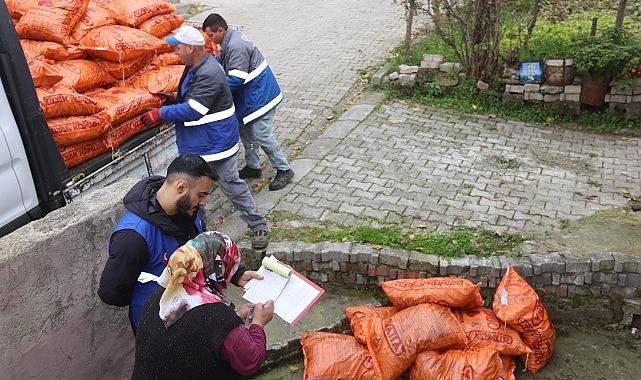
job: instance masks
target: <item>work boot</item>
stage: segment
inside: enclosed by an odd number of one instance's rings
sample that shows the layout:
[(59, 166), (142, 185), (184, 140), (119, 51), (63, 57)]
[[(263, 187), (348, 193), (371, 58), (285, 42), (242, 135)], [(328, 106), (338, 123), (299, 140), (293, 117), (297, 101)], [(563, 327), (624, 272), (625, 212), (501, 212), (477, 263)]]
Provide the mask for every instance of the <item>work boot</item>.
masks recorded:
[(258, 169), (251, 168), (247, 166), (246, 166), (240, 170), (239, 171), (239, 177), (242, 179), (253, 178), (260, 179), (262, 175), (262, 171), (260, 168)]
[(251, 239), (251, 245), (254, 250), (265, 250), (269, 243), (269, 231), (262, 229), (257, 230), (253, 231), (253, 235)]
[(282, 189), (290, 182), (294, 176), (293, 170), (289, 169), (287, 170), (277, 170), (276, 176), (273, 180), (269, 185), (269, 189), (273, 191)]

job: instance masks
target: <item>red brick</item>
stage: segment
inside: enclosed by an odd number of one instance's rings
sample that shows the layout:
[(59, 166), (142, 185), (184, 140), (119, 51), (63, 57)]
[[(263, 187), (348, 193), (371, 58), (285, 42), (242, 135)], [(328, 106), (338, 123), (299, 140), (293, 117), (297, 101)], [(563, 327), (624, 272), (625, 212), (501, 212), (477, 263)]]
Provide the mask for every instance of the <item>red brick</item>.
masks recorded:
[(377, 265), (376, 268), (375, 275), (378, 276), (388, 276), (389, 270), (388, 266), (386, 265)]
[(296, 270), (300, 272), (303, 271), (312, 271), (312, 265), (311, 261), (300, 261), (295, 264), (295, 266)]

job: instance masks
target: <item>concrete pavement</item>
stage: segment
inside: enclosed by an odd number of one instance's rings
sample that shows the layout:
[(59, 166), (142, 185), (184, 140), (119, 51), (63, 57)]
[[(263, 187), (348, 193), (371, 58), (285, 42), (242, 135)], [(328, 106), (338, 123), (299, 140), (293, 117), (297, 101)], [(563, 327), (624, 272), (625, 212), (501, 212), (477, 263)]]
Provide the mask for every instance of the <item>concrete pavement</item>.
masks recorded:
[[(401, 43), (404, 32), (403, 9), (391, 1), (368, 2), (356, 0), (293, 3), (279, 0), (268, 3), (252, 0), (208, 2), (232, 24), (240, 24), (262, 51), (276, 73), (286, 99), (277, 109), (274, 130), (285, 151), (296, 174), (293, 183), (273, 193), (265, 186), (254, 194), (257, 203), (272, 225), (282, 227), (319, 224), (372, 225), (399, 224), (411, 230), (444, 231), (460, 225), (520, 233), (526, 236), (545, 236), (576, 220), (600, 211), (621, 207), (628, 203), (621, 190), (637, 193), (641, 169), (638, 159), (641, 139), (622, 135), (605, 136), (574, 130), (540, 126), (504, 120), (490, 115), (461, 114), (384, 98), (383, 92), (363, 90), (359, 70), (375, 71), (389, 55), (389, 50)], [(340, 295), (328, 294), (301, 326), (294, 331), (276, 322), (267, 326), (271, 354), (278, 354), (281, 347), (294, 345), (305, 329), (313, 330), (339, 327), (343, 319), (343, 306), (377, 301), (365, 297), (347, 299)], [(238, 240), (241, 247), (247, 247), (246, 227), (233, 212), (227, 199), (217, 191), (210, 197), (208, 223)], [(265, 177), (274, 174), (264, 161)], [(257, 187), (269, 183), (255, 180), (249, 183)], [(210, 10), (193, 17), (202, 21)]]
[[(294, 182), (281, 191), (271, 192), (265, 187), (254, 195), (259, 207), (268, 215), (281, 212), (292, 213), (303, 222), (324, 221), (351, 224), (369, 224), (400, 223), (408, 228), (429, 230), (446, 230), (456, 225), (501, 229), (527, 234), (553, 230), (568, 221), (590, 215), (599, 210), (623, 206), (627, 201), (620, 190), (635, 192), (641, 172), (639, 139), (635, 137), (599, 135), (552, 127), (543, 127), (499, 119), (488, 115), (459, 114), (446, 110), (431, 109), (399, 101), (385, 101), (381, 92), (361, 91), (359, 70), (373, 70), (385, 61), (391, 48), (401, 43), (404, 33), (403, 8), (389, 1), (372, 2), (358, 1), (295, 2), (277, 1), (268, 3), (252, 0), (208, 2), (213, 8), (191, 18), (200, 21), (211, 12), (219, 12), (232, 24), (240, 25), (262, 51), (278, 77), (286, 99), (277, 109), (274, 130), (296, 173)], [(208, 222), (229, 233), (235, 230), (238, 239), (245, 227), (233, 216), (230, 204), (222, 194), (217, 193), (210, 198)], [(264, 179), (274, 174), (270, 166), (263, 161)], [(258, 187), (261, 181), (253, 180), (249, 183)]]

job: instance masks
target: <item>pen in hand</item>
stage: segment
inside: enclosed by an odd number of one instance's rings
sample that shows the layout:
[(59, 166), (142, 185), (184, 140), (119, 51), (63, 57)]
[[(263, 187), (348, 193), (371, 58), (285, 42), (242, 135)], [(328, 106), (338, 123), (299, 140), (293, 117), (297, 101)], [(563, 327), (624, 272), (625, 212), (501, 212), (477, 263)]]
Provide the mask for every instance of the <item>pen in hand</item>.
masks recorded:
[(252, 308), (249, 309), (247, 316), (245, 320), (245, 327), (248, 328), (251, 326), (254, 310), (253, 306)]

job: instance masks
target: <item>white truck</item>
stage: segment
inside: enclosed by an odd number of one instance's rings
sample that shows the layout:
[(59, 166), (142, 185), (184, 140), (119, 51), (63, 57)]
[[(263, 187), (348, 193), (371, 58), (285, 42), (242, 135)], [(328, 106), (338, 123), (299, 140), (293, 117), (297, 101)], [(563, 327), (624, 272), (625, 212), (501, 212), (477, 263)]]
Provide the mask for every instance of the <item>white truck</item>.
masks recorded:
[(56, 145), (41, 109), (26, 59), (5, 2), (1, 1), (0, 6), (0, 125), (0, 209), (0, 237), (34, 220), (42, 217), (51, 211), (64, 206), (91, 188), (107, 185), (125, 177), (141, 178), (148, 175), (163, 173), (171, 160), (177, 155), (174, 130), (165, 126), (154, 128), (132, 137), (115, 151), (104, 154), (68, 170)]

